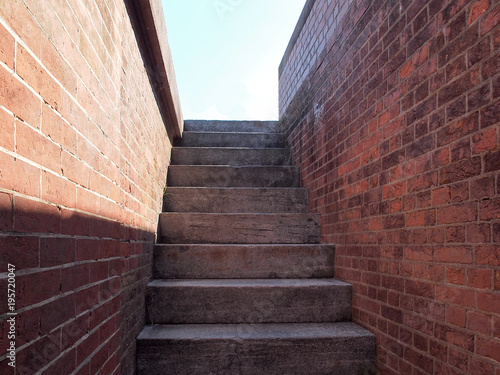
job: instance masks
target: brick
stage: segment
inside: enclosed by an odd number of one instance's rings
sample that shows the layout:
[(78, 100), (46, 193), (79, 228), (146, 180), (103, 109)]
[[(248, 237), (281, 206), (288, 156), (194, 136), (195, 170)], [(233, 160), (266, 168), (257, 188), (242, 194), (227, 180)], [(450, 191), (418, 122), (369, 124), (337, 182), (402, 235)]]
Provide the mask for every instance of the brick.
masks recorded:
[(64, 149), (68, 151), (73, 154), (77, 153), (76, 152), (76, 133), (74, 129), (70, 126), (49, 107), (44, 105), (42, 116), (42, 132), (56, 143), (60, 145)]
[(85, 236), (89, 236), (90, 232), (90, 215), (88, 214), (61, 208), (61, 234), (72, 235)]
[(95, 331), (88, 336), (83, 342), (78, 345), (77, 350), (77, 365), (79, 366), (82, 362), (88, 358), (91, 358), (91, 354), (99, 347), (98, 340), (98, 331)]
[(496, 137), (496, 129), (491, 128), (473, 136), (472, 139), (472, 150), (474, 154), (479, 154), (483, 152), (490, 151), (494, 150), (497, 146)]
[(89, 275), (89, 263), (72, 266), (67, 268), (63, 268), (61, 271), (61, 291), (65, 292), (73, 290), (80, 288), (89, 283), (90, 278)]
[(71, 319), (75, 317), (75, 295), (72, 294), (53, 301), (40, 307), (40, 333), (43, 335), (49, 332)]
[(95, 260), (99, 259), (100, 251), (100, 241), (96, 240), (84, 239), (79, 239), (76, 244), (76, 261), (91, 260)]
[(500, 362), (500, 344), (496, 341), (489, 339), (478, 338), (476, 342), (477, 352), (480, 355), (492, 359), (497, 362)]
[(39, 241), (38, 237), (30, 236), (2, 236), (0, 239), (0, 248), (3, 250), (0, 254), (0, 265), (1, 269), (6, 269), (8, 263), (15, 264), (17, 270), (36, 268), (39, 266)]
[(85, 188), (89, 188), (90, 169), (89, 167), (72, 155), (64, 150), (62, 152), (62, 175)]
[(500, 198), (495, 198), (497, 199), (490, 199), (481, 201), (479, 204), (480, 219), (483, 220), (488, 220), (499, 219), (500, 217)]
[(47, 368), (46, 370), (42, 372), (42, 375), (61, 374), (67, 372), (71, 372), (75, 370), (76, 350), (71, 350), (66, 353), (56, 361)]
[(477, 305), (478, 309), (483, 310), (481, 311), (492, 312), (499, 311), (500, 304), (500, 300), (498, 297), (498, 293), (494, 293), (478, 292), (477, 295)]
[(458, 263), (467, 264), (472, 262), (473, 253), (471, 247), (467, 246), (440, 246), (435, 248), (435, 252), (434, 253), (436, 262), (453, 263)]
[(49, 172), (43, 171), (42, 174), (42, 199), (43, 199), (55, 204), (62, 205), (68, 208), (76, 208), (76, 185), (69, 181)]
[(40, 267), (49, 267), (71, 263), (75, 261), (76, 242), (75, 239), (69, 238), (48, 237), (50, 238), (40, 238)]
[(77, 187), (77, 209), (90, 213), (95, 214), (99, 214), (100, 201), (99, 196), (92, 192), (88, 190)]
[(3, 25), (0, 25), (0, 61), (4, 63), (11, 69), (13, 69), (14, 65), (15, 44), (15, 40), (14, 38)]
[(9, 231), (13, 229), (13, 195), (0, 192), (0, 230), (5, 231)]
[(500, 107), (498, 103), (493, 103), (485, 108), (481, 109), (481, 128), (484, 128), (483, 129), (488, 127), (499, 123), (500, 109)]
[(2, 147), (9, 151), (14, 151), (15, 143), (15, 120), (13, 116), (7, 113), (7, 112), (0, 108), (0, 147)]
[(473, 157), (475, 158), (468, 159), (454, 163), (442, 168), (440, 171), (440, 184), (446, 184), (459, 181), (473, 177), (479, 175), (481, 172), (482, 165), (480, 157)]
[(467, 314), (465, 309), (459, 307), (447, 306), (446, 309), (446, 322), (453, 325), (460, 327), (465, 328), (466, 324), (466, 318)]
[(32, 51), (39, 52), (41, 37), (41, 31), (36, 22), (28, 11), (25, 5), (20, 0), (12, 0), (1, 4), (0, 10), (0, 14), (13, 30), (28, 46)]
[(494, 371), (493, 364), (482, 361), (478, 358), (471, 358), (470, 366), (470, 370), (472, 374), (482, 375), (486, 375), (493, 374), (495, 370)]
[[(485, 35), (498, 25), (500, 22), (500, 6), (496, 6), (496, 7), (492, 9), (489, 13), (480, 20), (480, 32), (481, 36)], [(483, 7), (478, 7), (475, 9), (479, 8), (479, 10), (484, 9), (484, 4)]]
[(71, 95), (76, 95), (77, 89), (77, 76), (73, 70), (63, 58), (51, 41), (47, 38), (43, 36), (41, 46), (41, 59), (44, 66), (60, 83), (69, 93)]
[(484, 159), (485, 165), (485, 172), (491, 172), (495, 171), (500, 170), (500, 150), (495, 151), (497, 152), (493, 152), (485, 155)]
[(90, 281), (93, 282), (100, 281), (106, 279), (108, 276), (108, 262), (106, 261), (99, 261), (101, 262), (92, 263), (90, 266)]
[(448, 284), (465, 285), (466, 283), (465, 268), (450, 267), (446, 267), (446, 281)]
[(38, 308), (31, 308), (18, 313), (16, 321), (16, 329), (17, 337), (16, 344), (19, 347), (25, 344), (30, 342), (35, 339), (38, 338), (39, 334), (38, 330), (40, 325), (40, 316)]
[(437, 213), (437, 224), (446, 224), (461, 223), (475, 221), (477, 218), (477, 206), (472, 203), (466, 204), (449, 206), (438, 208)]
[(437, 185), (438, 175), (436, 171), (432, 171), (427, 173), (418, 175), (410, 179), (407, 184), (408, 188), (408, 193), (418, 192), (419, 191), (430, 188)]
[(488, 265), (496, 267), (500, 266), (500, 246), (491, 245), (491, 246), (486, 245), (482, 246), (476, 246), (475, 251), (475, 260), (476, 264), (481, 265)]
[(18, 275), (16, 278), (16, 288), (18, 295), (16, 306), (19, 309), (32, 305), (59, 295), (60, 291), (60, 269), (55, 269), (53, 270), (49, 270), (26, 275)]
[(474, 113), (464, 119), (459, 120), (452, 123), (438, 131), (437, 140), (438, 138), (438, 146), (443, 146), (457, 140), (474, 132), (478, 130), (479, 126), (479, 120), (478, 113)]
[(450, 202), (451, 198), (450, 192), (450, 188), (448, 187), (444, 187), (433, 190), (432, 194), (433, 198), (433, 204), (436, 206), (447, 204)]
[(17, 152), (21, 155), (46, 168), (50, 169), (55, 172), (59, 173), (61, 169), (61, 151), (60, 147), (31, 128), (22, 123), (18, 122), (17, 125), (17, 132), (16, 136), (17, 144)]
[(20, 45), (16, 55), (16, 71), (22, 79), (38, 93), (43, 99), (46, 102), (55, 109), (59, 108), (61, 101), (61, 89), (57, 83), (37, 61), (33, 57), (26, 49), (21, 46)]
[(492, 283), (492, 273), (490, 269), (469, 269), (467, 273), (467, 280), (468, 280), (467, 284), (472, 287), (475, 288), (487, 289), (491, 289)]
[(480, 108), (490, 103), (491, 99), (490, 91), (490, 87), (489, 83), (487, 83), (475, 90), (467, 94), (467, 105), (468, 111), (472, 111)]
[(34, 95), (21, 81), (13, 76), (4, 68), (0, 68), (0, 81), (5, 82), (0, 88), (0, 100), (5, 108), (12, 112), (22, 120), (30, 124), (35, 127), (39, 127), (39, 120), (41, 108), (41, 100)]
[(435, 224), (435, 213), (434, 208), (430, 210), (424, 210), (412, 212), (406, 214), (406, 227), (425, 226), (430, 226)]
[(428, 283), (410, 280), (406, 279), (405, 284), (405, 289), (406, 293), (407, 293), (428, 298), (434, 298), (435, 294), (434, 293), (434, 288), (432, 284)]
[(488, 9), (490, 5), (490, 1), (488, 0), (478, 0), (480, 1), (476, 1), (471, 5), (470, 10), (468, 22), (471, 24), (474, 22)]
[(15, 201), (14, 216), (14, 229), (20, 232), (43, 233), (60, 233), (60, 211), (56, 206), (32, 200), (19, 197), (16, 197)]

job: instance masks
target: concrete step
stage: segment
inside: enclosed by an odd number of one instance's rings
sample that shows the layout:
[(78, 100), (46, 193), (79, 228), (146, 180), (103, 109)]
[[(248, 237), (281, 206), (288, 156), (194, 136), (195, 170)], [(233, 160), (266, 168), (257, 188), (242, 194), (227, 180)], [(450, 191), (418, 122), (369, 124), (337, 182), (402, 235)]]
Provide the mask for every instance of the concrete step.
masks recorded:
[(281, 148), (263, 148), (259, 149), (249, 148), (236, 148), (214, 147), (210, 148), (200, 147), (173, 147), (171, 159), (173, 165), (229, 165), (233, 166), (242, 165), (255, 165), (259, 166), (268, 165), (284, 165), (289, 164), (290, 158), (288, 150)]
[(164, 196), (164, 201), (163, 212), (170, 212), (231, 213), (305, 213), (309, 212), (308, 189), (302, 188), (207, 188), (185, 187), (168, 187)]
[(325, 323), (319, 324), (197, 325), (167, 325), (147, 326), (138, 337), (137, 348), (138, 375), (162, 375), (166, 374), (191, 375), (225, 374), (252, 375), (305, 375), (316, 374), (343, 375), (373, 375), (377, 373), (375, 363), (376, 345), (375, 336), (366, 330), (352, 323)]
[(206, 324), (229, 323), (312, 323), (350, 321), (351, 311), (352, 285), (333, 279), (203, 279), (201, 280), (154, 280), (148, 285), (147, 298), (148, 304), (147, 308), (149, 320), (152, 324)]
[(229, 166), (195, 166), (171, 165), (168, 170), (167, 185), (177, 187), (299, 187), (300, 184), (298, 167), (272, 166), (245, 166), (241, 167)]
[(258, 279), (311, 278), (334, 278), (334, 259), (335, 251), (333, 245), (214, 245), (206, 244), (176, 245), (161, 244), (154, 247), (154, 278), (159, 279)]
[(190, 147), (236, 147), (259, 148), (282, 148), (284, 145), (284, 136), (280, 133), (252, 133), (236, 132), (232, 133), (216, 132), (202, 132), (184, 131), (182, 139), (175, 142), (175, 146)]
[(231, 121), (209, 120), (186, 120), (184, 123), (184, 131), (211, 132), (252, 132), (275, 133), (280, 131), (278, 121)]
[(216, 244), (288, 244), (292, 243), (311, 244), (320, 243), (321, 236), (320, 229), (320, 214), (217, 214), (195, 213), (160, 213), (160, 230), (162, 243), (179, 244)]

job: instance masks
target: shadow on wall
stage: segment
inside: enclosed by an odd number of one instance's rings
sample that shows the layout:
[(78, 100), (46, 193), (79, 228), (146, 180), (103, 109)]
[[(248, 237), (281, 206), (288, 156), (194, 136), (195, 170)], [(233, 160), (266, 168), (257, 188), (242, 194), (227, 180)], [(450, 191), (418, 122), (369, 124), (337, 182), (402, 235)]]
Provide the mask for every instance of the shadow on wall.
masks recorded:
[[(63, 210), (55, 206), (53, 211), (24, 210), (16, 203), (16, 210), (0, 210), (0, 286), (0, 374), (28, 375), (39, 371), (44, 374), (69, 374), (76, 370), (82, 370), (86, 373), (127, 374), (135, 372), (135, 338), (145, 324), (144, 290), (152, 275), (152, 256), (155, 234), (95, 216)], [(14, 291), (15, 299), (8, 301), (8, 295)], [(16, 315), (8, 315), (10, 307)], [(15, 348), (15, 357), (10, 355)], [(15, 360), (16, 373), (12, 366)]]

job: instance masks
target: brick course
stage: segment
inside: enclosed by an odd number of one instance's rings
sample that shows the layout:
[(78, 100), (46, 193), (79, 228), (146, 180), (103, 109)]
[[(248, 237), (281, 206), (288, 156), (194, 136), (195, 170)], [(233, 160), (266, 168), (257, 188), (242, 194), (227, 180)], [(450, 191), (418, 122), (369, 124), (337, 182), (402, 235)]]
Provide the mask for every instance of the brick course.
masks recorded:
[[(150, 84), (150, 75), (156, 72), (145, 70), (144, 51), (125, 1), (33, 0), (8, 0), (0, 3), (0, 273), (7, 272), (7, 262), (16, 265), (17, 319), (17, 374), (135, 374), (135, 338), (145, 323), (144, 291), (152, 271), (152, 248), (155, 240), (171, 146), (169, 134), (157, 101), (158, 88)], [(0, 333), (0, 373), (13, 373), (6, 360), (6, 320), (2, 319)], [(1, 298), (5, 301), (6, 279), (1, 277)], [(5, 318), (7, 304), (2, 301), (0, 314)]]
[(301, 167), (302, 185), (311, 188), (311, 210), (322, 214), (322, 241), (337, 244), (336, 275), (354, 285), (354, 320), (377, 334), (379, 367), (382, 374), (500, 374), (498, 323), (500, 319), (498, 258), (500, 221), (500, 103), (498, 86), (500, 82), (500, 3), (492, 0), (369, 1), (365, 0), (342, 1), (310, 0), (307, 5), (311, 10), (280, 65), (280, 116), (295, 163)]

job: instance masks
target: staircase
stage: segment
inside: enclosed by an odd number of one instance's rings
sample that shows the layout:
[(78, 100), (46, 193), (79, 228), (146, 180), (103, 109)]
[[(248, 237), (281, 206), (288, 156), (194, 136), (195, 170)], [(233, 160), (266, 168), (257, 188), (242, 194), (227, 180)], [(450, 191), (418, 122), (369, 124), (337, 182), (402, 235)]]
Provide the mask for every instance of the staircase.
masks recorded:
[(138, 375), (183, 374), (189, 375), (290, 374), (313, 374), (368, 375), (375, 374), (375, 336), (351, 322), (351, 285), (334, 279), (334, 246), (320, 244), (320, 215), (308, 213), (308, 190), (300, 187), (298, 168), (289, 165), (290, 156), (276, 122), (252, 122), (186, 121), (182, 142), (172, 150), (172, 164), (169, 169), (163, 212), (160, 217), (161, 244), (156, 246), (154, 256), (154, 280), (148, 285), (147, 312), (150, 323), (139, 336), (137, 342)]

